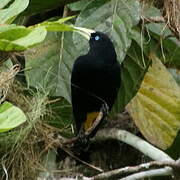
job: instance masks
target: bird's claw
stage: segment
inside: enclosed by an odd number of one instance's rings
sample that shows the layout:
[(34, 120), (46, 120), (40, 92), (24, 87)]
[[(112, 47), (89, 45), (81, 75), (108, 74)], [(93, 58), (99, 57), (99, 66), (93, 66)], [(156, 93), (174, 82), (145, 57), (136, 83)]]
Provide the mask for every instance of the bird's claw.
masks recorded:
[(78, 137), (78, 142), (83, 145), (84, 145), (88, 144), (89, 140), (90, 139), (86, 136), (83, 128), (81, 128), (81, 129), (77, 137)]
[(105, 117), (106, 116), (107, 116), (109, 112), (109, 105), (108, 107), (107, 103), (103, 103), (105, 104), (102, 104), (101, 111)]

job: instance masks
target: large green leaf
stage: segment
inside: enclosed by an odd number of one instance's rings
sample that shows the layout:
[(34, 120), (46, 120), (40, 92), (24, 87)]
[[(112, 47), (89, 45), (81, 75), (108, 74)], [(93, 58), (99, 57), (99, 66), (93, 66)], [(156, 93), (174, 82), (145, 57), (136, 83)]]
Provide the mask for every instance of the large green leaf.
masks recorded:
[[(180, 43), (176, 38), (171, 37), (164, 39), (162, 42), (162, 55), (164, 58), (161, 58), (164, 60), (167, 65), (168, 66), (172, 67), (176, 67), (176, 68), (180, 69)], [(163, 59), (165, 58), (165, 60)]]
[(155, 43), (151, 40), (147, 45), (146, 41), (147, 41), (145, 37), (141, 35), (141, 31), (140, 33), (138, 29), (134, 29), (130, 32), (132, 40), (132, 41), (131, 45), (126, 54), (126, 56), (123, 62), (122, 61), (121, 74), (121, 86), (116, 103), (114, 107), (113, 112), (116, 113), (124, 110), (125, 107), (137, 92), (140, 86), (144, 76), (151, 62), (148, 57), (152, 49), (151, 46), (155, 45), (153, 44)]
[(59, 101), (50, 105), (50, 111), (53, 111), (53, 115), (49, 118), (50, 124), (59, 128), (63, 130), (60, 132), (67, 133), (71, 132), (70, 124), (72, 123), (70, 101), (71, 103), (70, 92), (70, 76), (73, 63), (77, 56), (78, 56), (79, 52), (73, 44), (72, 39), (72, 33), (68, 32), (63, 33), (49, 32), (44, 42), (40, 44), (35, 48), (32, 49), (25, 52), (26, 64), (26, 68), (30, 69), (29, 71), (25, 71), (26, 78), (29, 85), (43, 90), (47, 93), (49, 90), (49, 95), (56, 98), (60, 96), (65, 98), (68, 102), (63, 100), (63, 98)]
[(165, 67), (157, 57), (153, 54), (151, 54), (152, 62), (153, 62), (149, 69), (137, 94), (129, 104), (128, 106), (128, 110), (133, 118), (136, 124), (142, 133), (150, 142), (163, 149), (165, 149), (171, 145), (175, 138), (180, 127), (180, 89), (171, 75)]
[(13, 24), (11, 25), (4, 25), (0, 27), (0, 50), (3, 51), (20, 51), (25, 50), (32, 47), (41, 42), (45, 39), (48, 30), (49, 31), (73, 31), (74, 29), (74, 27), (72, 25), (64, 24), (64, 22), (68, 21), (68, 20), (73, 18), (73, 16), (71, 17), (62, 18), (56, 21), (46, 22), (41, 23), (31, 27), (27, 28), (23, 26), (18, 26)]
[(92, 0), (80, 0), (78, 1), (67, 5), (67, 7), (72, 11), (81, 11), (86, 7), (87, 3), (88, 3)]
[[(0, 24), (4, 24), (8, 23), (8, 21), (12, 18), (16, 16), (26, 9), (29, 3), (29, 0), (15, 0), (9, 5), (10, 6), (4, 9), (0, 9)], [(4, 7), (7, 3), (8, 4), (9, 1), (5, 0), (1, 0), (2, 2), (0, 4), (0, 8)]]
[(18, 126), (26, 121), (26, 117), (24, 113), (23, 114), (22, 110), (8, 102), (4, 102), (4, 103), (0, 105), (0, 132), (4, 132), (14, 128)]
[(1, 0), (0, 3), (0, 9), (4, 8), (11, 0)]
[[(129, 36), (130, 29), (139, 22), (140, 16), (140, 8), (139, 1), (135, 0), (125, 0), (127, 1), (121, 0), (95, 0), (88, 3), (88, 4), (83, 10), (78, 17), (76, 21), (75, 26), (85, 27), (93, 29), (107, 33), (110, 35), (115, 45), (119, 61), (122, 61), (124, 58), (127, 50), (130, 46), (131, 42), (131, 38)], [(74, 33), (74, 41), (78, 48), (82, 50), (86, 51), (87, 47), (87, 42), (83, 40), (81, 36), (79, 35)]]
[(25, 50), (30, 47), (35, 45), (43, 41), (46, 35), (46, 31), (45, 27), (36, 27), (32, 29), (27, 28), (23, 26), (9, 25), (5, 25), (0, 27), (0, 50), (3, 51), (20, 51)]
[(131, 46), (127, 52), (126, 56), (122, 64), (121, 73), (121, 87), (118, 96), (116, 104), (114, 108), (115, 112), (123, 111), (125, 107), (137, 92), (140, 86), (144, 76), (147, 70), (150, 63), (149, 58), (143, 52), (141, 48), (137, 42), (133, 40)]
[(76, 48), (73, 44), (71, 36), (73, 34), (69, 32), (63, 33), (57, 33), (53, 32), (48, 34), (45, 41), (32, 50), (26, 51), (25, 55), (26, 59), (26, 68), (31, 69), (30, 71), (26, 71), (26, 78), (30, 86), (37, 87), (43, 87), (46, 91), (50, 91), (50, 95), (55, 96), (61, 96), (70, 102), (70, 75), (73, 63), (76, 58), (80, 52)]
[(36, 26), (42, 26), (46, 28), (48, 32), (49, 31), (53, 32), (56, 31), (61, 31), (59, 32), (66, 31), (72, 31), (74, 30), (74, 26), (72, 25), (64, 24), (64, 22), (65, 22), (75, 17), (76, 16), (71, 16), (63, 18), (62, 18), (56, 21), (46, 21), (39, 24)]

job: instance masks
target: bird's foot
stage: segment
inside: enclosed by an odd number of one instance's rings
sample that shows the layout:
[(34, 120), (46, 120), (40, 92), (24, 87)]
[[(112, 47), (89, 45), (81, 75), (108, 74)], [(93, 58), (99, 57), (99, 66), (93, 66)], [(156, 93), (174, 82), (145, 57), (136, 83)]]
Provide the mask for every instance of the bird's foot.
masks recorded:
[(85, 135), (85, 132), (83, 128), (82, 128), (79, 133), (78, 136), (78, 141), (83, 144), (87, 144), (89, 142), (89, 138)]
[(89, 145), (89, 137), (86, 136), (83, 127), (79, 132), (77, 136), (77, 143), (76, 141), (75, 146), (80, 148), (84, 150), (87, 149), (88, 149)]
[(77, 155), (78, 156), (80, 156), (83, 152), (87, 152), (89, 148), (89, 138), (85, 135), (84, 130), (80, 130), (77, 136), (75, 137), (77, 138), (73, 145), (71, 149), (73, 153)]

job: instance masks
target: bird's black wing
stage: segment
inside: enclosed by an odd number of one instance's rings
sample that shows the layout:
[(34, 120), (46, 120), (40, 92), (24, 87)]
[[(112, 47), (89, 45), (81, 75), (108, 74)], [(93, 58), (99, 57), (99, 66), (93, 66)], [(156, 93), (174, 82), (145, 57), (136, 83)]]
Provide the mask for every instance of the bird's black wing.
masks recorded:
[(75, 61), (72, 72), (71, 81), (71, 90), (72, 100), (73, 112), (78, 133), (82, 127), (86, 130), (90, 127), (98, 115), (101, 108), (105, 102), (111, 110), (111, 108), (117, 95), (118, 90), (120, 85), (120, 69), (119, 64), (109, 65), (103, 63), (87, 56), (81, 56)]
[[(95, 81), (93, 75), (93, 69), (92, 64), (88, 62), (90, 60), (85, 56), (81, 56), (75, 61), (72, 72), (71, 81), (71, 97), (72, 101), (73, 113), (75, 119), (77, 131), (78, 133), (86, 121), (87, 123), (89, 118), (89, 123), (91, 123), (93, 118), (97, 117), (99, 110), (98, 103), (96, 106), (95, 102), (97, 101), (96, 95), (92, 93), (92, 87), (94, 88), (95, 84), (91, 81)], [(86, 125), (89, 126), (91, 125)]]

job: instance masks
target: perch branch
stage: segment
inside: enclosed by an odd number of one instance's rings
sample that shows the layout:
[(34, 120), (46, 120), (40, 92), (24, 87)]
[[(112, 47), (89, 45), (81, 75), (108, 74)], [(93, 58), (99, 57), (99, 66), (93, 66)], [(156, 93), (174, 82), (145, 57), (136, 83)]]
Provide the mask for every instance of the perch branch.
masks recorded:
[[(152, 161), (152, 162), (141, 164), (137, 166), (134, 166), (117, 169), (106, 172), (101, 173), (92, 177), (86, 177), (81, 174), (77, 175), (76, 173), (71, 179), (77, 179), (77, 177), (78, 177), (83, 180), (98, 180), (110, 178), (116, 176), (118, 176), (129, 173), (134, 173), (136, 174), (129, 175), (120, 179), (121, 180), (136, 180), (149, 177), (162, 176), (168, 176), (173, 175), (173, 173), (172, 168), (177, 170), (179, 173), (180, 167), (179, 161), (174, 162), (164, 162)], [(155, 169), (147, 170), (147, 169), (151, 168), (158, 168), (160, 169)], [(170, 166), (173, 168), (168, 167), (166, 166)], [(142, 171), (143, 172), (138, 172), (138, 171)], [(69, 179), (71, 178), (69, 177), (68, 177)], [(165, 168), (160, 168), (163, 167)], [(147, 171), (145, 171), (146, 169)]]
[[(92, 168), (102, 173), (91, 178), (89, 179), (102, 179), (125, 173), (131, 173), (148, 169), (154, 166), (159, 168), (163, 166), (164, 168), (145, 171), (144, 172), (140, 172), (127, 176), (127, 180), (135, 178), (138, 179), (143, 177), (158, 176), (162, 175), (163, 176), (172, 175), (172, 174), (180, 171), (180, 165), (165, 153), (159, 149), (150, 144), (144, 140), (127, 131), (113, 128), (111, 129), (104, 129), (99, 131), (94, 139), (98, 140), (113, 139), (119, 140), (124, 142), (128, 144), (142, 152), (142, 153), (156, 161), (139, 165), (140, 166), (131, 167), (127, 167), (110, 171), (108, 172), (102, 172), (102, 170), (81, 160), (75, 156), (70, 151), (65, 148), (66, 146), (67, 145), (77, 141), (77, 137), (74, 137), (70, 139), (66, 139), (62, 137), (59, 137), (54, 141), (53, 146), (58, 147), (60, 147), (67, 153), (72, 157), (86, 165)], [(101, 120), (103, 116), (102, 111), (97, 118), (97, 123), (94, 123), (94, 127), (93, 125), (92, 130), (90, 129), (89, 133), (91, 133), (93, 130)], [(168, 166), (170, 167), (164, 167), (164, 166)], [(174, 172), (172, 171), (175, 170)]]
[[(123, 174), (130, 173), (135, 173), (139, 171), (143, 171), (145, 172), (143, 173), (145, 174), (149, 176), (150, 176), (152, 172), (153, 177), (156, 171), (144, 171), (144, 170), (146, 170), (153, 167), (154, 168), (160, 168), (162, 167), (169, 166), (171, 167), (178, 172), (180, 172), (180, 165), (178, 161), (174, 162), (164, 161), (165, 162), (153, 161), (151, 162), (150, 162), (142, 164), (135, 166), (131, 166), (118, 169), (113, 170), (99, 174), (93, 177), (94, 179), (95, 180), (103, 179), (108, 178), (115, 176), (119, 176)], [(170, 168), (165, 168), (162, 171), (163, 167), (160, 171), (165, 173), (161, 175), (167, 176), (168, 175), (172, 175), (172, 169)], [(143, 174), (139, 175), (142, 176), (142, 175)], [(138, 172), (137, 174), (139, 174)], [(146, 172), (148, 173), (145, 173)], [(157, 175), (158, 177), (158, 174)]]
[(132, 175), (130, 175), (120, 179), (121, 180), (136, 180), (145, 178), (150, 177), (165, 176), (172, 175), (172, 168), (168, 167), (163, 168), (159, 169), (145, 171), (143, 172), (136, 173)]
[(96, 135), (95, 139), (99, 140), (110, 139), (114, 139), (119, 140), (125, 142), (125, 143), (130, 145), (144, 154), (154, 160), (159, 161), (169, 161), (174, 162), (174, 160), (169, 156), (165, 153), (159, 149), (155, 147), (146, 141), (129, 132), (124, 130), (121, 130), (113, 128), (111, 129), (105, 129), (98, 131), (97, 135)]
[[(138, 137), (131, 133), (124, 130), (120, 130), (113, 128), (111, 129), (104, 129), (98, 132), (95, 139), (97, 140), (114, 139), (119, 140), (128, 144), (135, 148), (147, 156), (154, 160), (159, 161), (156, 165), (162, 166), (164, 162), (168, 163), (163, 165), (169, 166), (171, 167), (166, 167), (162, 169), (156, 170), (150, 170), (145, 173), (144, 172), (136, 174), (127, 177), (132, 179), (135, 178), (137, 176), (137, 179), (139, 179), (138, 177), (144, 177), (164, 175), (166, 176), (169, 175), (175, 175), (179, 177), (180, 167), (179, 163), (180, 159), (176, 162), (169, 156), (165, 153), (159, 149), (150, 144), (144, 140)], [(175, 170), (174, 172), (172, 171)]]

